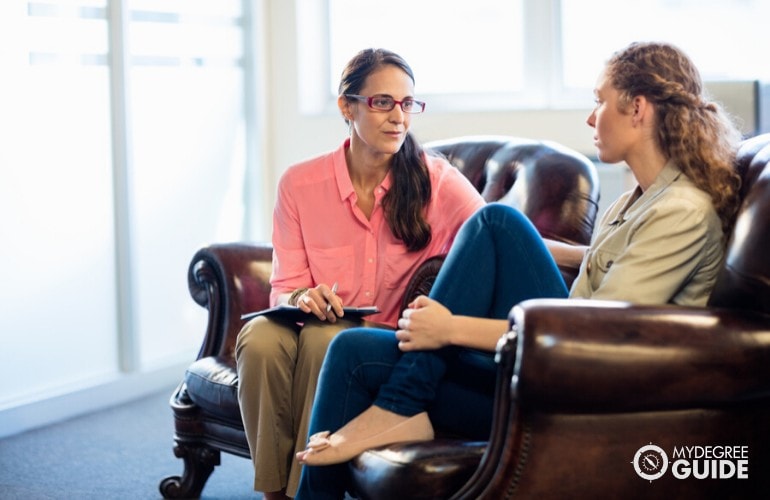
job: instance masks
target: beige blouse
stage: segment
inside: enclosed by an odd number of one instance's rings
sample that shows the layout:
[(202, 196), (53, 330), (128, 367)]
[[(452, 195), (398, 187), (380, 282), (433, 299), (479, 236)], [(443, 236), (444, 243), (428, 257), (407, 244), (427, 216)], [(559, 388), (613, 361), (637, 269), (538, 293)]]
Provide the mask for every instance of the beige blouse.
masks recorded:
[(705, 305), (713, 287), (724, 255), (721, 223), (708, 194), (696, 187), (670, 160), (650, 187), (644, 193), (639, 187), (624, 194), (610, 206), (601, 219), (570, 293), (570, 298), (612, 299), (644, 304)]

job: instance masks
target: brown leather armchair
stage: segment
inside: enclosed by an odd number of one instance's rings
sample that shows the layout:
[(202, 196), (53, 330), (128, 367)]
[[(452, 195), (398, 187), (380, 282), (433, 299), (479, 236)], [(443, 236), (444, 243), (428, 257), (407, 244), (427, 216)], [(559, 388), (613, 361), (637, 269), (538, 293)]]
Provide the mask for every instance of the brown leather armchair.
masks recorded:
[[(266, 308), (268, 304), (272, 249), (268, 243), (233, 243), (212, 245), (201, 249), (194, 255), (189, 267), (188, 282), (192, 298), (209, 312), (207, 328), (198, 357), (190, 366), (170, 400), (175, 422), (174, 454), (185, 461), (183, 476), (171, 476), (162, 480), (159, 487), (162, 495), (167, 498), (198, 497), (214, 467), (219, 464), (221, 451), (246, 458), (250, 457), (238, 406), (234, 348), (237, 335), (243, 325), (241, 314)], [(587, 244), (590, 240), (598, 207), (599, 189), (595, 167), (586, 157), (558, 144), (503, 136), (463, 137), (426, 145), (443, 154), (468, 177), (488, 202), (496, 201), (518, 207), (530, 218), (543, 236), (570, 243)], [(442, 260), (440, 255), (424, 264), (417, 272), (404, 292), (404, 304), (419, 293), (427, 293)], [(562, 269), (566, 281), (572, 282), (576, 269)]]
[[(500, 365), (492, 430), (488, 443), (444, 439), (423, 443), (400, 444), (367, 451), (350, 464), (356, 494), (364, 499), (419, 498), (489, 499), (520, 498), (554, 499), (575, 498), (767, 498), (770, 491), (770, 258), (770, 133), (742, 142), (736, 165), (743, 178), (743, 203), (718, 282), (707, 307), (638, 306), (617, 302), (562, 300), (529, 300), (515, 306), (510, 313), (511, 332), (502, 338), (496, 355)], [(736, 477), (744, 466), (746, 478)]]

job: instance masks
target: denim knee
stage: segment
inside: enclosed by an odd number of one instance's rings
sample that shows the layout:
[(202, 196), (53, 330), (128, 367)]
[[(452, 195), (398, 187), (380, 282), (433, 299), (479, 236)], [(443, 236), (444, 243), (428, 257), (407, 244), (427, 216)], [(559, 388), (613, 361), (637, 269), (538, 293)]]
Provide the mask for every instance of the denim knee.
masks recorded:
[(528, 230), (533, 230), (535, 229), (532, 223), (522, 211), (505, 204), (494, 202), (483, 207), (476, 213), (486, 225), (498, 228), (503, 228), (509, 231), (514, 231), (518, 228), (522, 228)]

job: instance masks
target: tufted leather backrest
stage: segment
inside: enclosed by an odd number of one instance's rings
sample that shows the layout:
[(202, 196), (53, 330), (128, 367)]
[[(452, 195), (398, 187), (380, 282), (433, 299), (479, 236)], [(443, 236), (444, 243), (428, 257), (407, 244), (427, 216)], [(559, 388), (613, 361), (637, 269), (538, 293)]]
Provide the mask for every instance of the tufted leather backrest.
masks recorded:
[(543, 237), (574, 244), (589, 244), (598, 210), (599, 186), (595, 165), (584, 155), (556, 143), (505, 136), (466, 136), (427, 143), (424, 147), (443, 155), (467, 177), (482, 195), (487, 202), (501, 202), (515, 207), (523, 211), (533, 223)]
[(770, 133), (745, 140), (741, 145), (737, 155), (736, 167), (743, 180), (741, 192), (743, 200), (726, 252), (726, 260), (708, 304), (714, 307), (736, 308), (770, 313), (770, 259), (767, 254), (770, 247)]

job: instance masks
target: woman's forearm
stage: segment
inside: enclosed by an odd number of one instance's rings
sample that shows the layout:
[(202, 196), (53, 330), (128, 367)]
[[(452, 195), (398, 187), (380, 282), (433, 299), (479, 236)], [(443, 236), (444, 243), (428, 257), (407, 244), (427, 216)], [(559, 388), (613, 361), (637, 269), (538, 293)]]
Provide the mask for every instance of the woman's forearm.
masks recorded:
[(548, 239), (544, 239), (545, 244), (558, 265), (570, 268), (579, 268), (586, 253), (588, 247), (584, 245), (574, 245)]
[(457, 315), (452, 317), (452, 324), (450, 336), (450, 343), (457, 346), (488, 351), (494, 351), (500, 338), (508, 329), (508, 320), (502, 319), (491, 319)]

